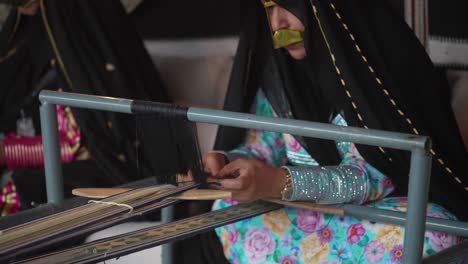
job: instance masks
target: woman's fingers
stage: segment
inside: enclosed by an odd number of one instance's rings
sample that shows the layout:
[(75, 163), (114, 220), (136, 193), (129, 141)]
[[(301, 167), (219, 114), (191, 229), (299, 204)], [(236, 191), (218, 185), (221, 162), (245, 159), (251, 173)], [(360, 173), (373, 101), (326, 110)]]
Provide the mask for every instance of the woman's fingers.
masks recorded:
[(256, 183), (256, 178), (260, 168), (265, 168), (264, 164), (254, 160), (248, 159), (237, 159), (227, 164), (219, 170), (216, 174), (212, 174), (211, 179), (215, 179), (217, 183), (212, 185), (212, 188), (230, 191), (233, 193), (233, 199), (243, 203), (257, 199), (262, 196), (262, 191)]
[(236, 191), (240, 191), (247, 190), (249, 186), (250, 182), (249, 178), (241, 176), (236, 178), (231, 178), (223, 179), (219, 180), (219, 183), (222, 188), (228, 190)]
[(205, 169), (205, 171), (211, 174), (211, 175), (215, 175), (222, 169), (225, 164), (225, 157), (223, 154), (212, 152), (210, 152), (203, 157), (203, 161)]
[(241, 203), (251, 202), (252, 201), (256, 199), (251, 195), (245, 192), (232, 192), (232, 199)]
[(190, 169), (187, 173), (186, 177), (183, 177), (185, 176), (181, 174), (177, 174), (177, 177), (178, 181), (193, 181), (193, 175)]
[(247, 160), (242, 159), (238, 159), (231, 162), (226, 165), (220, 170), (219, 170), (217, 174), (214, 174), (214, 177), (221, 178), (225, 178), (230, 177), (232, 178), (239, 177), (241, 173), (241, 171), (249, 171), (250, 167)]
[(229, 190), (240, 191), (244, 191), (250, 188), (253, 180), (253, 172), (251, 167), (247, 160), (238, 159), (232, 162), (223, 167), (218, 173), (218, 174), (214, 176), (220, 179), (219, 183), (222, 188)]

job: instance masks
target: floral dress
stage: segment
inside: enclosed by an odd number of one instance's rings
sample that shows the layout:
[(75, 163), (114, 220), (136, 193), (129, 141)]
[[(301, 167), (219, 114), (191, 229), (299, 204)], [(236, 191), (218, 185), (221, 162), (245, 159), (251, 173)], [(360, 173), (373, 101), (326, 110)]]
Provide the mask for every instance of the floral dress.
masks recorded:
[[(354, 218), (322, 213), (308, 210), (284, 207), (286, 208), (217, 228), (216, 232), (223, 246), (225, 256), (232, 263), (323, 263), (400, 263), (403, 255), (403, 243), (404, 227), (371, 222)], [(276, 166), (289, 165), (303, 167), (319, 165), (306, 151), (292, 135), (258, 130), (250, 130), (244, 144), (233, 150), (229, 153), (255, 158)], [(361, 167), (367, 174), (369, 193), (366, 206), (399, 211), (406, 211), (406, 197), (385, 198), (395, 189), (390, 179), (364, 160), (352, 142), (336, 142), (337, 148), (342, 159), (341, 164), (351, 164)], [(463, 241), (462, 237), (436, 232), (426, 231), (424, 241), (424, 257)], [(276, 116), (271, 106), (262, 91), (258, 91), (252, 111), (259, 115)], [(435, 204), (429, 204), (427, 210), (429, 216), (447, 219), (455, 219), (455, 217), (443, 208)], [(213, 206), (214, 210), (229, 207), (237, 202), (232, 200), (217, 200)], [(339, 114), (332, 122), (337, 125), (347, 126), (345, 121)]]

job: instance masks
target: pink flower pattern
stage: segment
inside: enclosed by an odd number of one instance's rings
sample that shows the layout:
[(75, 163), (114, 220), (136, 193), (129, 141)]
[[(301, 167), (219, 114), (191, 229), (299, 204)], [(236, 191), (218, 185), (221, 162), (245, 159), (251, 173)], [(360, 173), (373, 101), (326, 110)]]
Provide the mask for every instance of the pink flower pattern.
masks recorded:
[(285, 256), (280, 258), (280, 264), (297, 264), (297, 260), (294, 258), (290, 256)]
[(253, 153), (257, 155), (257, 159), (269, 163), (271, 163), (271, 155), (272, 157), (271, 149), (264, 146), (265, 145), (259, 144), (252, 144), (251, 148)]
[(231, 205), (235, 205), (239, 204), (239, 202), (235, 200), (231, 199), (223, 199), (223, 201)]
[(310, 233), (314, 232), (322, 223), (323, 221), (323, 214), (313, 211), (302, 209), (301, 209), (297, 211), (297, 224), (298, 228), (305, 232)]
[(276, 247), (276, 243), (274, 239), (270, 236), (268, 228), (253, 228), (248, 230), (245, 236), (245, 240), (243, 246), (245, 253), (250, 263), (261, 263), (265, 261), (266, 257), (274, 252)]
[(331, 241), (333, 239), (334, 235), (334, 230), (328, 226), (327, 226), (323, 228), (319, 231), (319, 237), (321, 242), (323, 243), (327, 243)]
[(390, 254), (392, 263), (400, 263), (402, 261), (403, 257), (403, 246), (401, 245), (397, 245), (391, 250)]
[(302, 149), (302, 147), (299, 143), (294, 137), (290, 137), (290, 141), (289, 141), (287, 146), (288, 146), (289, 149), (293, 152), (299, 153)]
[(384, 246), (378, 241), (372, 241), (365, 247), (364, 251), (364, 255), (365, 255), (368, 262), (373, 263), (381, 261), (383, 258), (385, 250)]
[(353, 244), (359, 242), (360, 238), (364, 235), (366, 231), (363, 227), (362, 224), (358, 223), (359, 224), (354, 224), (350, 226), (347, 230), (347, 241), (351, 244)]
[(426, 235), (429, 239), (429, 243), (432, 247), (434, 250), (439, 251), (447, 248), (456, 243), (456, 238), (446, 233), (436, 232), (427, 232)]
[(231, 230), (230, 230), (228, 234), (229, 236), (229, 241), (232, 245), (236, 244), (239, 240), (239, 237), (240, 235), (237, 229), (233, 229)]

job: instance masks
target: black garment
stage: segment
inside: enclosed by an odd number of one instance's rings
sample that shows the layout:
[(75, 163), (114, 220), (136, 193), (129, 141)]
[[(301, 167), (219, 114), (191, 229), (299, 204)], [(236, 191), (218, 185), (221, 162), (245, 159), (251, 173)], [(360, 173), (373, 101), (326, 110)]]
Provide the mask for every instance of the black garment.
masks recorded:
[[(13, 178), (17, 192), (21, 200), (21, 210), (27, 209), (38, 206), (47, 202), (47, 196), (45, 191), (46, 187), (46, 183), (43, 169), (37, 169), (21, 168), (14, 171)], [(76, 188), (95, 187), (103, 187), (107, 184), (101, 180), (103, 172), (93, 160), (86, 160), (84, 161), (76, 161), (65, 164), (62, 167), (62, 171), (64, 176), (64, 191), (66, 198), (71, 198), (72, 190)]]
[(462, 40), (465, 41), (468, 39), (468, 31), (464, 25), (468, 24), (468, 19), (466, 15), (466, 11), (468, 7), (468, 3), (464, 1), (449, 0), (445, 1), (429, 0), (429, 31), (431, 37), (438, 37)]
[[(13, 12), (4, 26), (0, 38), (0, 57), (5, 58), (0, 65), (0, 82), (2, 86), (0, 93), (0, 132), (13, 132), (21, 109), (26, 109), (27, 114), (34, 117), (36, 132), (40, 133), (37, 94), (42, 89), (54, 89), (61, 88), (65, 91), (133, 99), (140, 99), (165, 102), (169, 101), (158, 74), (133, 25), (119, 1), (108, 0), (96, 1), (71, 0), (67, 1), (41, 0), (38, 14), (31, 17), (19, 15)], [(163, 166), (158, 166), (158, 161), (172, 156), (173, 149), (158, 150), (154, 147), (157, 139), (172, 137), (170, 129), (159, 129), (170, 125), (162, 119), (157, 122), (145, 122), (138, 127), (133, 117), (129, 115), (99, 111), (72, 109), (82, 135), (83, 143), (89, 151), (96, 167), (95, 169), (75, 178), (77, 186), (82, 186), (80, 180), (93, 174), (93, 185), (116, 185), (153, 175), (162, 174), (178, 161), (166, 161)], [(17, 185), (30, 186), (36, 179), (26, 177), (23, 170), (12, 176)], [(57, 79), (44, 84), (43, 77), (51, 70), (57, 72)], [(138, 140), (144, 144), (139, 144), (137, 153)], [(88, 179), (83, 182), (91, 184)]]
[(441, 71), (448, 70), (459, 70), (468, 71), (468, 60), (460, 58), (464, 50), (454, 51), (449, 47), (452, 45), (462, 46), (466, 49), (468, 45), (468, 28), (464, 26), (468, 23), (468, 18), (465, 13), (468, 8), (468, 2), (452, 0), (444, 1), (431, 0), (428, 2), (429, 34), (428, 39), (431, 58), (433, 58), (435, 64)]
[(28, 4), (29, 0), (0, 0), (1, 5), (2, 4), (9, 5), (16, 7), (19, 7), (24, 5), (27, 4)]
[[(350, 2), (344, 0), (312, 1), (316, 9), (318, 18), (314, 16), (312, 6), (308, 1), (304, 1), (310, 11), (305, 19), (306, 24), (305, 41), (307, 56), (306, 60), (307, 66), (301, 66), (307, 77), (297, 78), (297, 73), (291, 73), (291, 63), (283, 50), (273, 50), (263, 7), (255, 1), (246, 1), (244, 25), (226, 101), (225, 110), (247, 112), (257, 89), (262, 86), (279, 116), (288, 117), (288, 107), (295, 118), (313, 121), (328, 122), (331, 115), (341, 112), (350, 126), (363, 127), (414, 134), (416, 129), (419, 134), (431, 136), (436, 154), (433, 163), (429, 200), (442, 205), (462, 219), (468, 219), (468, 210), (462, 205), (468, 198), (468, 159), (449, 102), (447, 84), (436, 75), (432, 63), (412, 32), (402, 19), (386, 1), (363, 0)], [(397, 186), (395, 195), (405, 195), (407, 191), (410, 153), (388, 149), (383, 153), (376, 147), (358, 145), (358, 150), (368, 162), (390, 177)], [(303, 138), (306, 149), (323, 165), (336, 165), (339, 161), (334, 142), (323, 143), (318, 140)], [(231, 149), (241, 142), (242, 136), (238, 129), (222, 128), (219, 132), (216, 147), (220, 149)], [(267, 86), (264, 76), (276, 80), (276, 87)], [(335, 70), (327, 45), (333, 54), (340, 74)], [(281, 92), (286, 99), (286, 105), (276, 98)], [(439, 157), (453, 173), (440, 164)], [(308, 103), (315, 102), (317, 96), (321, 97), (318, 103)], [(301, 91), (304, 89), (314, 90), (309, 92)], [(276, 1), (281, 5), (284, 1)], [(297, 100), (298, 96), (305, 99)], [(361, 51), (357, 50), (356, 43)]]
[(138, 32), (146, 39), (176, 39), (199, 38), (208, 38), (224, 36), (233, 36), (238, 34), (239, 30), (239, 3), (236, 1), (225, 1), (221, 3), (216, 0), (205, 0), (203, 1), (144, 1), (132, 12), (131, 17), (135, 22)]

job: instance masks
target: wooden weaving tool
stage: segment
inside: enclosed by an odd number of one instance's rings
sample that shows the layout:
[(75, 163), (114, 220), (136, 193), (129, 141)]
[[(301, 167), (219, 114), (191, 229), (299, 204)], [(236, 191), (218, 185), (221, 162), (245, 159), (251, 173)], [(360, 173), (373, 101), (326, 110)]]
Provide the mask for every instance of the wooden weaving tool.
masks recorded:
[[(183, 200), (206, 200), (227, 199), (232, 198), (232, 193), (228, 191), (207, 189), (192, 189), (172, 197), (170, 199)], [(344, 210), (341, 209), (334, 206), (322, 205), (311, 202), (296, 201), (292, 202), (274, 198), (266, 198), (262, 200), (290, 207), (303, 209), (307, 209), (325, 213), (340, 215), (344, 215)], [(116, 195), (131, 190), (124, 188), (77, 188), (72, 191), (73, 195), (90, 198), (105, 198), (112, 195)]]

